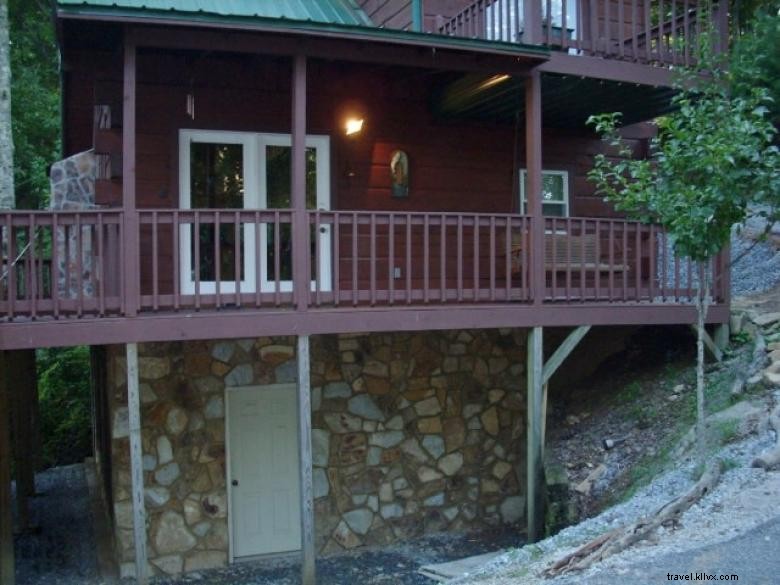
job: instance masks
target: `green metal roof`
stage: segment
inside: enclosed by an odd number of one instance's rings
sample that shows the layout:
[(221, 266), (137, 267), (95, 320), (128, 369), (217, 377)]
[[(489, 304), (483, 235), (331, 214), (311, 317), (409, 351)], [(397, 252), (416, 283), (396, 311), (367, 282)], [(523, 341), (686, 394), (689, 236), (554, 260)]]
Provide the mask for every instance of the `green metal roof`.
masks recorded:
[(321, 23), (360, 26), (373, 26), (370, 19), (354, 0), (58, 0), (59, 7), (81, 7), (138, 11), (142, 13), (154, 13), (165, 12), (172, 16), (178, 13), (185, 14), (213, 15), (221, 17), (280, 19)]
[(355, 0), (57, 0), (58, 13), (62, 16), (78, 17), (97, 17), (109, 19), (163, 21), (182, 24), (237, 26), (284, 32), (292, 31), (360, 38), (364, 40), (383, 41), (441, 48), (483, 52), (513, 57), (522, 56), (544, 59), (549, 57), (549, 50), (542, 46), (456, 37), (378, 27), (374, 25), (364, 11), (357, 6)]

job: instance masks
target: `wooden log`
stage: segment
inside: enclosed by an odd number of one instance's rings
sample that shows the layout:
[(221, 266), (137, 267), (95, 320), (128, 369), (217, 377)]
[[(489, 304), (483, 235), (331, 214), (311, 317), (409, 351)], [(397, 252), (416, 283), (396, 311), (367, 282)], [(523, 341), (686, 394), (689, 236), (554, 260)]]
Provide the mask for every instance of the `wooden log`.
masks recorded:
[(544, 516), (542, 486), (543, 473), (542, 440), (541, 430), (542, 424), (543, 398), (542, 367), (543, 355), (542, 351), (543, 335), (543, 327), (535, 327), (529, 330), (527, 346), (527, 494), (527, 537), (529, 542), (534, 542), (540, 539), (543, 532), (543, 520)]
[(573, 571), (580, 571), (586, 569), (595, 563), (620, 552), (649, 537), (661, 526), (669, 522), (677, 521), (687, 509), (712, 490), (719, 480), (721, 472), (721, 461), (716, 461), (709, 466), (696, 484), (685, 494), (669, 502), (660, 508), (651, 516), (640, 520), (626, 527), (619, 528), (598, 537), (557, 561), (542, 573), (547, 577), (552, 577)]
[(298, 387), (298, 402), (300, 467), (301, 542), (302, 548), (302, 585), (314, 585), (316, 581), (315, 563), (313, 486), (312, 461), (310, 367), (309, 336), (298, 336), (297, 341)]
[(6, 367), (6, 352), (0, 351), (0, 582), (4, 585), (14, 585), (15, 576), (11, 483), (11, 475), (10, 412), (8, 380), (8, 373)]
[(148, 579), (146, 541), (146, 521), (144, 492), (141, 434), (139, 381), (137, 344), (131, 343), (126, 345), (127, 379), (127, 391), (131, 473), (131, 492), (133, 508), (133, 521), (136, 571), (136, 580), (139, 585), (146, 585)]

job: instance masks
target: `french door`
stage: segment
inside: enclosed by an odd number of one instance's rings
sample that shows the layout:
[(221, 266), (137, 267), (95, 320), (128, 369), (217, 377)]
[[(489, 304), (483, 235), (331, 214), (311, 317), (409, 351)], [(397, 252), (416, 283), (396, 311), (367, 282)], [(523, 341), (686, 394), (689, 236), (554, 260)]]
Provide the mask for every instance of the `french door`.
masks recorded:
[[(181, 209), (213, 209), (289, 209), (291, 205), (290, 173), (291, 169), (291, 136), (284, 134), (263, 134), (240, 132), (180, 130), (179, 148)], [(237, 281), (242, 292), (255, 292), (258, 282), (263, 292), (292, 290), (292, 234), (290, 224), (280, 225), (280, 234), (274, 234), (274, 224), (241, 223), (238, 230), (233, 223), (222, 223), (217, 227), (212, 215), (210, 220), (182, 225), (180, 231), (180, 281), (183, 294), (214, 294), (219, 281), (219, 291), (226, 294), (235, 293)], [(329, 141), (328, 136), (306, 136), (306, 200), (308, 209), (330, 210)], [(320, 290), (331, 290), (331, 227), (326, 226), (317, 233), (311, 232), (311, 246), (315, 249), (315, 237), (319, 238)], [(279, 239), (279, 274), (275, 274), (275, 237)]]

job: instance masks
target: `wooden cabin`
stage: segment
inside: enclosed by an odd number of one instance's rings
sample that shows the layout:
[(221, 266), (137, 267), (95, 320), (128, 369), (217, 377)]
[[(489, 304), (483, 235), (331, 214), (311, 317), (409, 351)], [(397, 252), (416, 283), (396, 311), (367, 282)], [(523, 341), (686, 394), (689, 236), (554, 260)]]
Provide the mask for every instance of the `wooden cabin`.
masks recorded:
[[(175, 574), (274, 553), (302, 550), (304, 583), (314, 583), (314, 557), (366, 545), (382, 545), (423, 533), (521, 523), (531, 540), (540, 537), (543, 406), (547, 382), (591, 327), (694, 323), (697, 274), (689, 262), (676, 258), (662, 228), (625, 219), (599, 197), (586, 177), (596, 153), (612, 154), (584, 123), (591, 114), (620, 110), (636, 156), (646, 156), (654, 118), (669, 110), (674, 68), (695, 64), (695, 45), (707, 33), (723, 48), (727, 37), (726, 10), (700, 0), (315, 0), (304, 2), (157, 0), (58, 0), (56, 18), (63, 68), (64, 160), (52, 165), (52, 209), (9, 211), (0, 216), (6, 277), (0, 295), (0, 349), (7, 350), (87, 343), (94, 351), (96, 461), (122, 576)], [(730, 292), (725, 252), (711, 259), (715, 279), (710, 324), (727, 323)]]

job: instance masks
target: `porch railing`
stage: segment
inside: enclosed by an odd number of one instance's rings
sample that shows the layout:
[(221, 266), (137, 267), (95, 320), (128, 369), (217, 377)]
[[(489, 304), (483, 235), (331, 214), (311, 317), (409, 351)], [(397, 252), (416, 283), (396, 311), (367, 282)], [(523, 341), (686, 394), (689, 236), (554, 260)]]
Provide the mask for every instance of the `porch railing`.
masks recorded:
[(728, 32), (727, 11), (720, 8), (720, 3), (703, 0), (476, 0), (453, 17), (439, 22), (438, 33), (451, 36), (509, 42), (539, 44), (572, 54), (597, 56), (663, 66), (672, 65), (690, 65), (695, 64), (698, 44), (703, 35), (712, 34), (716, 50), (725, 50)]
[[(532, 219), (526, 216), (506, 214), (347, 211), (309, 211), (305, 245), (311, 249), (311, 287), (302, 293), (305, 307), (316, 308), (529, 303), (536, 297), (549, 304), (595, 303), (608, 304), (691, 304), (701, 276), (691, 263), (674, 257), (667, 235), (656, 226), (623, 220), (588, 218), (544, 218), (543, 284), (533, 278)], [(0, 318), (6, 321), (49, 318), (91, 318), (138, 313), (251, 310), (289, 310), (294, 307), (293, 222), (293, 210), (166, 210), (140, 210), (130, 222), (123, 211), (40, 212), (12, 211), (0, 215), (0, 279)], [(137, 287), (126, 286), (126, 260), (132, 252), (123, 248), (123, 233), (133, 224), (139, 230), (138, 295), (128, 293)], [(712, 259), (713, 298), (716, 303), (728, 302), (728, 258), (725, 252)]]

